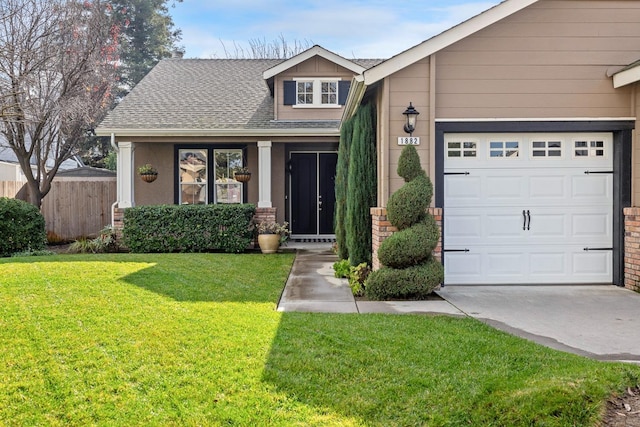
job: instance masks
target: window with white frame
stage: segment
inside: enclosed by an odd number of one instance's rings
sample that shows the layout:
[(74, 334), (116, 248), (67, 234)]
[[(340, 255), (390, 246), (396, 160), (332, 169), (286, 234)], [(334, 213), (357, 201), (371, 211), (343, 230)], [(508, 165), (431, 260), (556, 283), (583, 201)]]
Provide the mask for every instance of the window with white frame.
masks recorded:
[(531, 148), (532, 157), (562, 157), (562, 141), (554, 140), (549, 140), (545, 141), (539, 140), (533, 140)]
[(605, 157), (605, 145), (603, 140), (574, 140), (574, 157)]
[(490, 158), (502, 157), (507, 158), (514, 158), (519, 156), (519, 141), (489, 141), (490, 151)]
[(308, 107), (331, 107), (339, 105), (338, 93), (339, 89), (339, 79), (302, 79), (296, 81), (296, 101), (295, 106)]
[(462, 157), (464, 158), (477, 157), (477, 142), (473, 141), (449, 141), (447, 144), (447, 157), (452, 158), (458, 158)]

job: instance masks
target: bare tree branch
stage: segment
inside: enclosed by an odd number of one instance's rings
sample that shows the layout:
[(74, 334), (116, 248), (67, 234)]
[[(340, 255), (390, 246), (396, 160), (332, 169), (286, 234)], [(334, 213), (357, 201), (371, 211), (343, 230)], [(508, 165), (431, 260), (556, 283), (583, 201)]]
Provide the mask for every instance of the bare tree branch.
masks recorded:
[(2, 0), (3, 5), (0, 15), (0, 134), (16, 155), (29, 185), (29, 201), (38, 207), (51, 188), (51, 183), (61, 164), (73, 155), (84, 140), (87, 129), (91, 129), (111, 105), (112, 89), (116, 81), (115, 74), (118, 58), (119, 28), (113, 24), (109, 4), (101, 0)]

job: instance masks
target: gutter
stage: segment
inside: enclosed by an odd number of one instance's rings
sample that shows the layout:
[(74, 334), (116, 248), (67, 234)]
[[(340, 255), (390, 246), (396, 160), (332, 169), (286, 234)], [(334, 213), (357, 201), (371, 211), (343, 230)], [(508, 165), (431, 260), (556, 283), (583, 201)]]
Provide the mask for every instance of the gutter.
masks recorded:
[(110, 128), (96, 129), (96, 136), (108, 136), (116, 133), (123, 137), (177, 137), (181, 136), (190, 137), (209, 137), (213, 136), (236, 137), (256, 137), (299, 136), (339, 136), (339, 129), (337, 128), (319, 128), (285, 129), (188, 129), (180, 128), (152, 129), (142, 128), (138, 129), (122, 128)]

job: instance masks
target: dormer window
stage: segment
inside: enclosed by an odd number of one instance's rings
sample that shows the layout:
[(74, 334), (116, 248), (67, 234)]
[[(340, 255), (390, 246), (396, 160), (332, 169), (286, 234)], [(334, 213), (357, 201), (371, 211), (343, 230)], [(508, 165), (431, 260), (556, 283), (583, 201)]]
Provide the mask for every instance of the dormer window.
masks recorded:
[(338, 107), (345, 104), (350, 85), (350, 81), (345, 81), (338, 79), (322, 78), (320, 79), (302, 78), (290, 81), (284, 81), (284, 105), (290, 105), (294, 107), (305, 108), (327, 108)]

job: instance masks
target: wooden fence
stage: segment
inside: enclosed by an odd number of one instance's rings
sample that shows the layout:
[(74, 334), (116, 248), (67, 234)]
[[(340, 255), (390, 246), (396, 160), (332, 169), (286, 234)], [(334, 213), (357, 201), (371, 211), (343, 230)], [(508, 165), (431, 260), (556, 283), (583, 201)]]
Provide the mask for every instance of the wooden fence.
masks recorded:
[[(82, 180), (70, 180), (58, 181), (54, 180), (51, 190), (43, 201), (41, 209), (45, 219), (47, 231), (66, 240), (74, 239), (83, 236), (96, 236), (102, 228), (111, 223), (111, 206), (116, 200), (116, 182), (115, 178), (96, 180), (86, 178)], [(0, 197), (5, 197), (25, 199), (20, 190), (25, 184), (20, 182), (6, 181), (0, 181)]]

